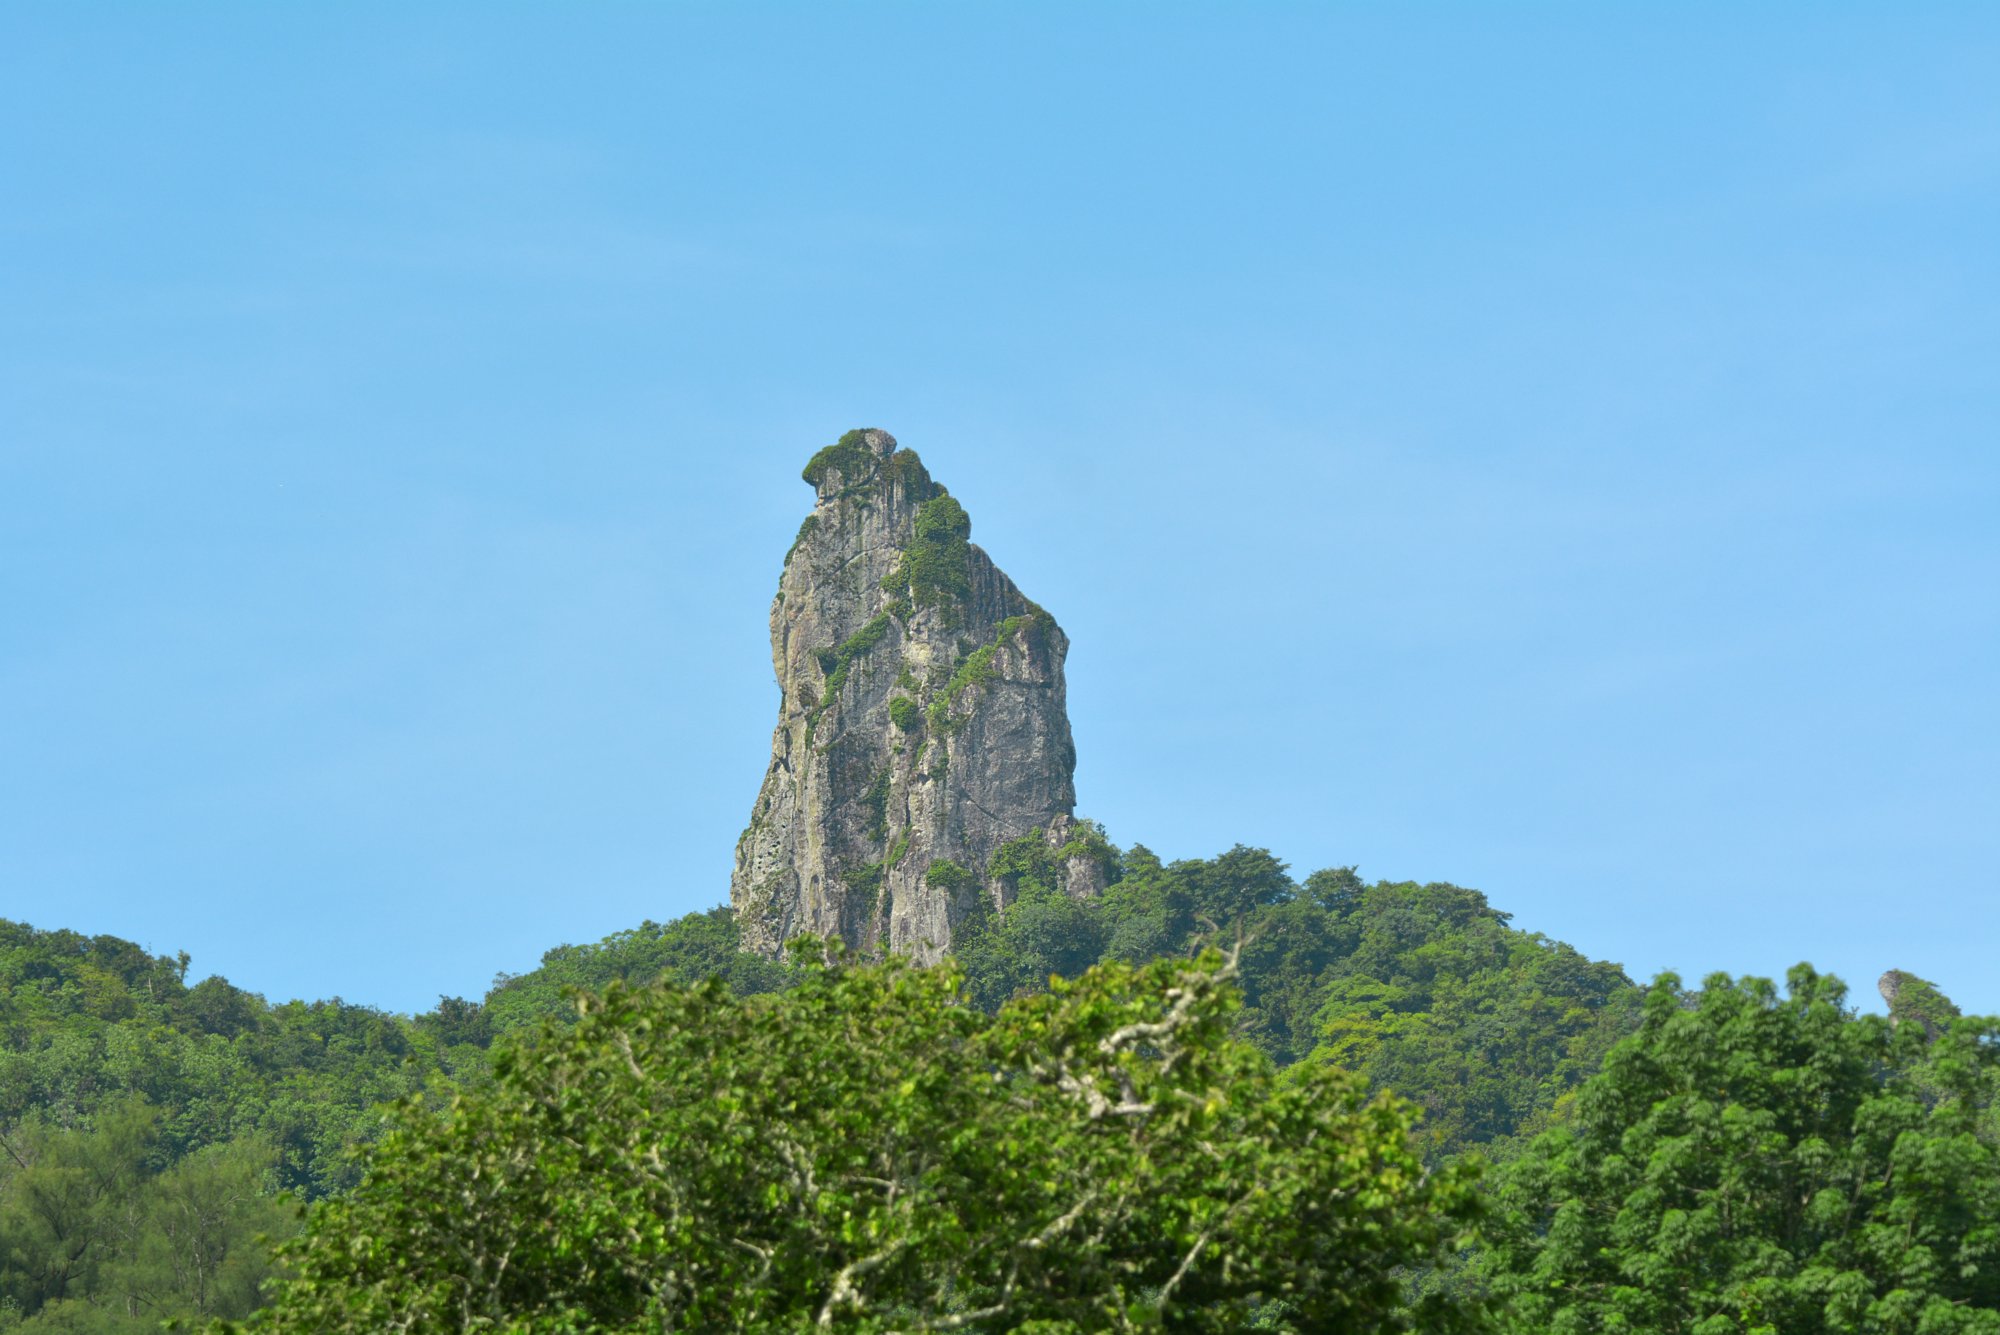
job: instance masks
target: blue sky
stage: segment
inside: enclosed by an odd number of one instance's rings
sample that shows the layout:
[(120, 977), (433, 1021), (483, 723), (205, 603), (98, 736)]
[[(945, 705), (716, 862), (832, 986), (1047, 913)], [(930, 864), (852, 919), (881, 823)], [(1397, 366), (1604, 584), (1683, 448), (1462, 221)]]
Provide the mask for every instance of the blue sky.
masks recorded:
[(259, 991), (417, 1009), (535, 964), (542, 950), (720, 902), (776, 711), (765, 621), (782, 554), (811, 498), (796, 472), (813, 449), (857, 424), (891, 429), (969, 506), (978, 541), (1067, 627), (1081, 811), (1172, 858), (1263, 844), (1294, 865), (1475, 885), (1528, 926), (1631, 969), (1779, 973), (1801, 958), (1843, 974), (1870, 1005), (1882, 969), (1921, 972), (1970, 1007), (2000, 1012), (2000, 374), (2000, 11), (1986, 5), (20, 5), (0, 13), (0, 916), (130, 937)]

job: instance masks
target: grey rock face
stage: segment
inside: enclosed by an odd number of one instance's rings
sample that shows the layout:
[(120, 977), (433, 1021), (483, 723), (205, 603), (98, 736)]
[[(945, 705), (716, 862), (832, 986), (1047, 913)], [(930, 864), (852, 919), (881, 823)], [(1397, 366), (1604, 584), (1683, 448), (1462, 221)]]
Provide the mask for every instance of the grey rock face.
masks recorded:
[(1906, 980), (1910, 976), (1899, 970), (1892, 969), (1882, 974), (1878, 980), (1878, 990), (1886, 1005), (1893, 1011), (1897, 1005)]
[[(769, 768), (737, 850), (730, 894), (748, 947), (772, 953), (794, 934), (838, 935), (859, 950), (889, 949), (931, 962), (950, 949), (954, 926), (994, 892), (981, 875), (1000, 844), (1040, 831), (1058, 847), (1070, 838), (1075, 756), (1066, 714), (1063, 666), (1068, 641), (1051, 616), (1025, 597), (968, 536), (971, 524), (958, 504), (888, 433), (865, 429), (818, 453), (804, 471), (818, 498), (789, 553), (771, 613), (772, 656), (782, 695)], [(1095, 893), (1100, 879), (1093, 865), (1071, 879), (1070, 893)]]

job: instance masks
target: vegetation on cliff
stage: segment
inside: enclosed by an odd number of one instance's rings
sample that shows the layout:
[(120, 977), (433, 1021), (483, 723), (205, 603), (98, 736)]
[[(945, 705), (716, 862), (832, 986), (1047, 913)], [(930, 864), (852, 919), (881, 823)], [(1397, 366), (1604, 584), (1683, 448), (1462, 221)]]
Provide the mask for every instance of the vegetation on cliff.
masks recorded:
[(1913, 1024), (1933, 1038), (1946, 1031), (1961, 1012), (1932, 982), (1905, 971), (1893, 969), (1886, 972), (1879, 981), (1879, 989), (1889, 1008), (1889, 1018), (1894, 1025)]
[(970, 518), (958, 501), (948, 495), (940, 495), (920, 505), (914, 520), (911, 540), (901, 553), (895, 568), (883, 578), (881, 587), (921, 608), (938, 608), (948, 624), (958, 624), (963, 603), (970, 596)]
[(833, 444), (822, 448), (812, 456), (802, 470), (802, 479), (817, 489), (823, 486), (828, 477), (837, 474), (850, 487), (864, 483), (874, 477), (879, 467), (879, 460), (868, 448), (865, 442), (866, 429), (855, 429), (845, 433)]

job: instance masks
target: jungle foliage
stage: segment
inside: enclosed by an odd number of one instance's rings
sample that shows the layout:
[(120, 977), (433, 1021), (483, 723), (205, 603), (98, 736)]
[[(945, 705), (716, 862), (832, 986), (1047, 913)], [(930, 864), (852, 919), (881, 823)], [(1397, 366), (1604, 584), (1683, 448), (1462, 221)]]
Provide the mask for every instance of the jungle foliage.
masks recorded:
[(351, 1189), (361, 1176), (357, 1151), (381, 1132), (385, 1107), (411, 1100), (441, 1108), (457, 1089), (487, 1084), (492, 1043), (577, 1016), (574, 994), (625, 979), (726, 977), (747, 994), (784, 985), (785, 967), (739, 950), (733, 918), (720, 908), (665, 925), (649, 923), (591, 945), (556, 947), (529, 975), (501, 975), (483, 1002), (443, 997), (434, 1011), (411, 1018), (339, 1001), (271, 1003), (218, 977), (187, 983), (188, 957), (155, 956), (128, 941), (0, 921), (0, 1331), (152, 1331), (166, 1318), (241, 1315), (251, 1309), (269, 1259), (260, 1237), (291, 1233), (296, 1213), (280, 1196), (310, 1202)]
[(186, 983), (187, 957), (154, 956), (128, 941), (0, 922), (0, 1129), (37, 1117), (57, 1127), (87, 1125), (105, 1108), (141, 1097), (156, 1111), (156, 1155), (168, 1162), (208, 1146), (250, 1138), (270, 1148), (276, 1183), (311, 1199), (353, 1185), (356, 1170), (346, 1150), (374, 1124), (378, 1105), (483, 1072), (487, 1055), (445, 1018), (418, 1021), (341, 1001), (270, 1003), (217, 977)]
[(1574, 1120), (1545, 1134), (1497, 1176), (1498, 1213), (1478, 1267), (1504, 1305), (1510, 1332), (1672, 1331), (1695, 1335), (1860, 1333), (1927, 1335), (1989, 1335), (2000, 1330), (2000, 1120), (1995, 1063), (2000, 1021), (1954, 1019), (1934, 1041), (1921, 1025), (1852, 1014), (1839, 981), (1798, 966), (1782, 999), (1769, 981), (1714, 975), (1691, 997), (1667, 974), (1653, 985), (1639, 1032), (1612, 1049), (1603, 1072), (1584, 1085)]
[(498, 1058), (495, 1085), (438, 1115), (409, 1104), (358, 1189), (317, 1209), (257, 1330), (780, 1331), (1238, 1330), (1256, 1314), (1273, 1329), (1366, 1331), (1469, 1329), (1474, 1314), (1443, 1298), (1407, 1305), (1400, 1270), (1436, 1262), (1464, 1239), (1479, 1210), (1468, 1170), (1426, 1171), (1408, 1136), (1411, 1109), (1328, 1066), (1285, 1081), (1263, 1054), (1231, 1036), (1233, 963), (1216, 952), (1143, 966), (1108, 964), (986, 1014), (961, 1002), (956, 970), (887, 963), (855, 966), (810, 944), (794, 988), (740, 1000), (719, 983), (608, 989), (571, 1028)]
[[(786, 964), (745, 952), (726, 908), (547, 951), (539, 967), (412, 1018), (336, 1001), (274, 1003), (127, 942), (0, 922), (0, 1330), (126, 1332), (249, 1314), (303, 1203), (313, 1206), (278, 1306), (253, 1320), (273, 1329), (370, 1329), (393, 1313), (421, 1315), (412, 1329), (610, 1330), (675, 1314), (681, 1328), (836, 1326), (851, 1329), (1473, 1329), (1768, 1335), (1991, 1335), (2000, 1329), (2000, 1021), (1966, 1017), (1930, 982), (1899, 974), (1889, 1019), (1857, 1015), (1837, 981), (1795, 970), (1788, 995), (1756, 978), (1636, 988), (1619, 969), (1513, 925), (1476, 891), (1446, 884), (1366, 883), (1349, 867), (1293, 875), (1259, 848), (1167, 863), (1084, 822), (1060, 849), (1037, 836), (1005, 846), (982, 872), (937, 862), (926, 873), (963, 911), (955, 963), (932, 971), (824, 955)], [(1064, 892), (1078, 867), (1107, 888), (1094, 898)]]
[[(1277, 1063), (1338, 1066), (1415, 1102), (1425, 1111), (1420, 1135), (1434, 1158), (1506, 1140), (1545, 1126), (1615, 1041), (1638, 1025), (1641, 991), (1614, 965), (1590, 961), (1562, 942), (1512, 928), (1479, 892), (1447, 884), (1363, 883), (1350, 867), (1318, 871), (1298, 883), (1269, 851), (1239, 846), (1214, 858), (1164, 863), (1141, 845), (1122, 853), (1099, 836), (1089, 847), (1051, 849), (1039, 837), (1015, 841), (997, 853), (988, 874), (1012, 900), (1002, 912), (982, 905), (961, 931), (957, 951), (972, 999), (987, 1010), (1103, 961), (1137, 962), (1185, 953), (1204, 940), (1242, 941), (1243, 1034)], [(1102, 861), (1113, 882), (1099, 898), (1071, 898), (1061, 890), (1058, 868), (1078, 851)]]
[(65, 1128), (37, 1114), (0, 1133), (0, 1330), (98, 1332), (104, 1335), (157, 1331), (163, 1322), (246, 1316), (262, 1302), (261, 1285), (272, 1271), (267, 1238), (293, 1232), (296, 1213), (272, 1194), (275, 1153), (255, 1138), (211, 1145), (164, 1164), (160, 1116), (142, 1097), (128, 1095), (101, 1106), (86, 1128)]

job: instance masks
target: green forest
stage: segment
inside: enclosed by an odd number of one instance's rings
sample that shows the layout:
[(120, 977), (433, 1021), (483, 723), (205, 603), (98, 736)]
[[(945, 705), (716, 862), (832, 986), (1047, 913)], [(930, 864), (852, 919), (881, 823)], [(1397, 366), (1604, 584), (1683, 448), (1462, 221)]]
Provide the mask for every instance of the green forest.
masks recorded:
[(334, 1001), (273, 1003), (119, 939), (0, 922), (0, 1331), (523, 1331), (1244, 1331), (2000, 1333), (2000, 1020), (1961, 1016), (1935, 984), (1901, 974), (1889, 1017), (1860, 1014), (1840, 982), (1801, 965), (1787, 978), (1634, 979), (1557, 941), (1516, 928), (1478, 892), (1445, 883), (1366, 882), (1350, 867), (1295, 875), (1261, 848), (1172, 863), (1092, 831), (1109, 889), (1071, 900), (1040, 837), (1003, 846), (986, 873), (1011, 888), (1010, 906), (966, 923), (954, 959), (929, 969), (800, 940), (783, 962), (741, 951), (731, 912), (720, 908), (548, 951), (539, 968), (411, 1017)]

